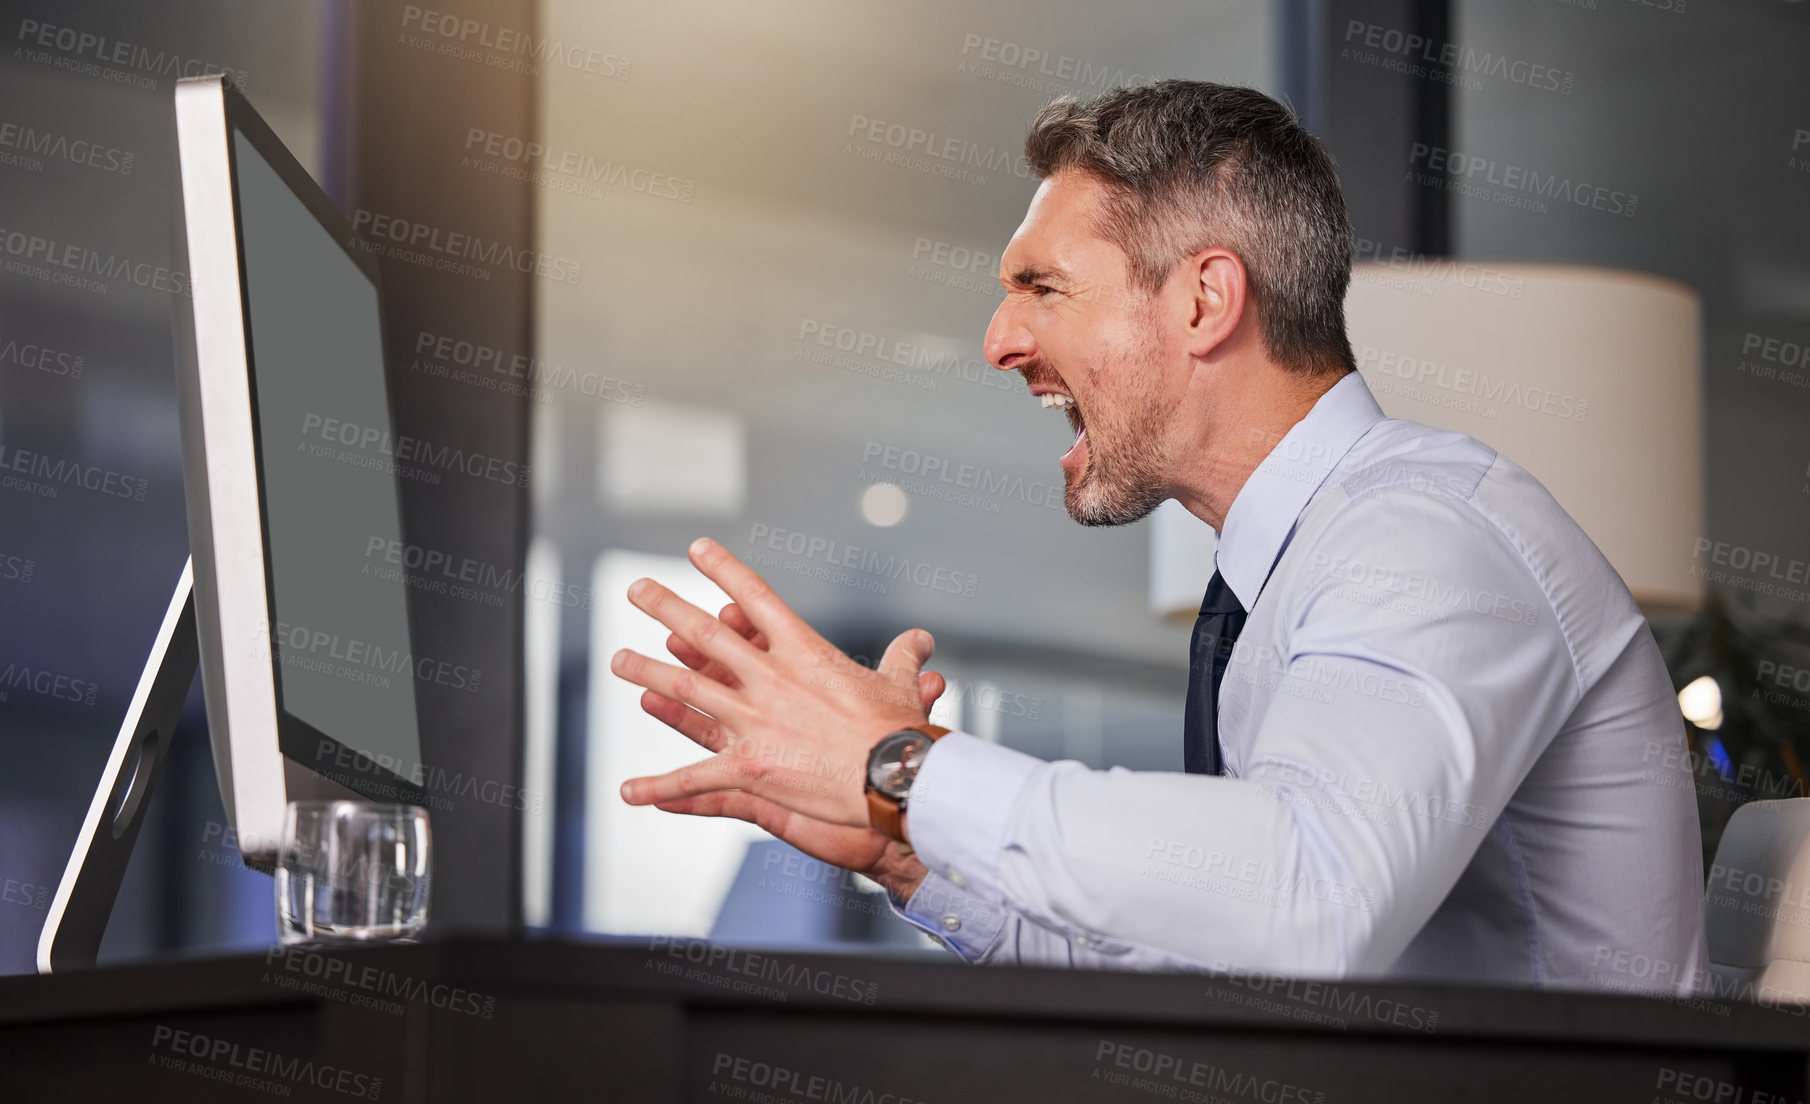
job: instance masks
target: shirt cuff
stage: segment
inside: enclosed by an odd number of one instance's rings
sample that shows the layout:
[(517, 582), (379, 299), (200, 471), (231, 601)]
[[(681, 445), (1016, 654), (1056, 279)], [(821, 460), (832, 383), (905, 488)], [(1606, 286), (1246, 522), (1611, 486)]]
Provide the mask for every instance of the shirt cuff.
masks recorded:
[(967, 963), (976, 964), (984, 959), (997, 941), (1006, 917), (1004, 905), (987, 902), (957, 887), (933, 871), (929, 871), (908, 900), (902, 901), (888, 893), (888, 898), (895, 914), (917, 927)]
[(912, 846), (931, 873), (954, 887), (991, 902), (1004, 902), (998, 882), (999, 858), (1006, 844), (1010, 819), (1024, 786), (1035, 771), (1049, 765), (1042, 760), (962, 733), (951, 733), (932, 744), (912, 784), (907, 805), (907, 829)]

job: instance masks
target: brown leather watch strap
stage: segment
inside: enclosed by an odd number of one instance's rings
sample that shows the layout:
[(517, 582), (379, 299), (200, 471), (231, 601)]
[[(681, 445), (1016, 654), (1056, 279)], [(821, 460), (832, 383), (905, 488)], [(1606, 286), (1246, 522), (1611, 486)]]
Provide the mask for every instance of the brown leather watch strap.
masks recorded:
[(871, 828), (883, 835), (900, 843), (904, 842), (902, 823), (904, 812), (897, 802), (875, 790), (870, 788), (865, 793)]
[[(870, 824), (873, 829), (890, 838), (903, 844), (904, 838), (902, 823), (906, 808), (895, 800), (867, 784), (865, 792)], [(906, 726), (923, 733), (933, 742), (950, 731), (946, 727), (930, 724)]]

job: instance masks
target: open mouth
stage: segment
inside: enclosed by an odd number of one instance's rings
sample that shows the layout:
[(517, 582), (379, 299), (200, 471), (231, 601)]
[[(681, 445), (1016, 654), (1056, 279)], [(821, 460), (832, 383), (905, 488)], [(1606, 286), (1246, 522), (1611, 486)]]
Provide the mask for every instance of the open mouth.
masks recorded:
[(1086, 430), (1085, 419), (1075, 399), (1058, 385), (1045, 385), (1033, 388), (1032, 393), (1039, 398), (1043, 408), (1059, 410), (1067, 417), (1076, 434), (1074, 441), (1061, 459), (1065, 469), (1070, 458), (1077, 457), (1086, 440)]

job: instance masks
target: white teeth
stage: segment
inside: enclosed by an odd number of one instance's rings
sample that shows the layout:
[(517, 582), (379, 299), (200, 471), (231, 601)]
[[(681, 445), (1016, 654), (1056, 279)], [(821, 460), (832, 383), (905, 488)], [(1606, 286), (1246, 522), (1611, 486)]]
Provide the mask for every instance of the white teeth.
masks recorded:
[(1051, 393), (1047, 393), (1040, 396), (1041, 404), (1044, 408), (1061, 408), (1074, 403), (1072, 397), (1066, 395)]

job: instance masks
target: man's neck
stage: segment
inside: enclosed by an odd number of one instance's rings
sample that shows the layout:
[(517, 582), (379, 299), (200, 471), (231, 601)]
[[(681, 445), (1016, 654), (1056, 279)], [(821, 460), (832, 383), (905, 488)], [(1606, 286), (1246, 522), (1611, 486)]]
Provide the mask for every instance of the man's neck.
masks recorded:
[[(1174, 497), (1219, 533), (1234, 501), (1252, 474), (1291, 429), (1309, 413), (1320, 398), (1344, 377), (1345, 373), (1306, 375), (1267, 361), (1238, 374), (1248, 384), (1189, 404), (1199, 419), (1188, 439), (1188, 446), (1177, 452), (1186, 465), (1177, 473)], [(1203, 387), (1212, 385), (1212, 375), (1200, 372)]]

